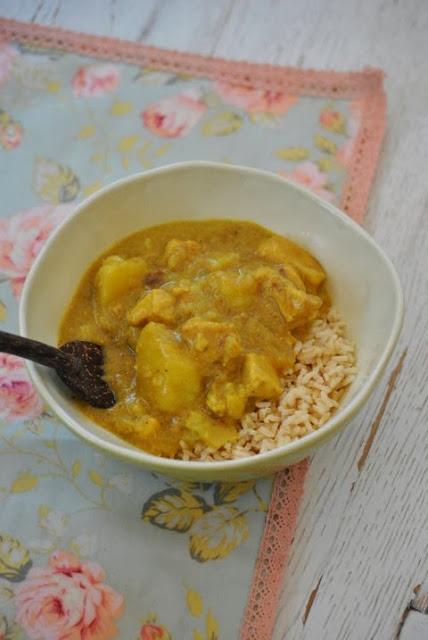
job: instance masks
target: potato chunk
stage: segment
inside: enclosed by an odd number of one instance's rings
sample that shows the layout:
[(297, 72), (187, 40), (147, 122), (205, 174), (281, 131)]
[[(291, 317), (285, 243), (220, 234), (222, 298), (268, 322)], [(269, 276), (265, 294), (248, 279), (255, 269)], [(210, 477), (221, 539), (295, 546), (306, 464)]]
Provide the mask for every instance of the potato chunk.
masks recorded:
[(191, 356), (182, 344), (178, 342), (173, 332), (161, 324), (150, 322), (141, 332), (137, 343), (136, 362), (138, 390), (146, 400), (161, 410), (173, 413), (194, 405), (201, 388), (201, 378), (197, 362)]
[(208, 288), (216, 298), (219, 303), (234, 311), (241, 311), (246, 309), (254, 303), (255, 296), (257, 292), (257, 284), (252, 273), (235, 271), (215, 271), (207, 277)]
[(95, 281), (97, 292), (97, 301), (102, 305), (107, 305), (113, 302), (118, 298), (133, 289), (137, 288), (141, 283), (144, 276), (147, 271), (147, 265), (144, 259), (139, 257), (124, 259), (119, 256), (110, 256), (103, 261), (102, 265), (97, 273)]
[(164, 254), (164, 260), (170, 269), (174, 269), (182, 267), (185, 264), (191, 261), (201, 250), (201, 244), (192, 240), (183, 240), (171, 239), (166, 246)]
[(206, 256), (204, 262), (208, 271), (214, 271), (223, 270), (231, 267), (235, 267), (239, 262), (239, 254), (232, 252), (225, 252), (221, 253), (220, 252), (216, 253), (212, 253)]
[(195, 317), (185, 322), (182, 327), (182, 332), (196, 351), (203, 353), (210, 362), (222, 362), (226, 364), (232, 359), (240, 355), (241, 351), (241, 344), (239, 338), (232, 323), (210, 321), (203, 318)]
[(171, 323), (174, 319), (174, 312), (175, 298), (167, 291), (163, 289), (153, 289), (142, 298), (128, 313), (127, 318), (129, 323), (134, 326), (145, 324), (150, 321), (154, 321), (164, 323)]
[(171, 428), (167, 431), (163, 428), (158, 420), (152, 416), (143, 414), (132, 417), (122, 417), (117, 426), (118, 431), (122, 436), (126, 436), (131, 442), (155, 455), (173, 457), (176, 453), (178, 449), (178, 435)]
[(306, 289), (304, 282), (295, 267), (290, 264), (282, 264), (279, 269), (280, 275), (284, 277), (292, 283), (297, 289), (305, 291)]
[(289, 240), (285, 238), (269, 238), (261, 243), (257, 250), (258, 255), (270, 262), (287, 265), (290, 264), (296, 269), (303, 280), (312, 285), (318, 286), (325, 280), (326, 275), (324, 270), (316, 259), (306, 251)]
[(221, 416), (230, 416), (231, 418), (238, 419), (242, 417), (245, 411), (246, 404), (248, 397), (248, 393), (246, 387), (242, 384), (230, 382), (222, 383), (218, 381), (214, 381), (209, 390), (207, 396), (207, 405), (214, 414)]
[(272, 296), (277, 303), (282, 315), (288, 323), (293, 323), (295, 327), (302, 322), (306, 323), (316, 317), (323, 301), (317, 296), (305, 292), (304, 290), (296, 288), (290, 281), (283, 277), (274, 269), (267, 267), (261, 267), (256, 270), (255, 276), (266, 294)]
[(278, 375), (273, 366), (267, 357), (261, 354), (253, 353), (248, 353), (245, 359), (243, 374), (243, 382), (247, 390), (249, 396), (264, 399), (273, 399), (278, 397), (282, 390)]
[(227, 443), (236, 441), (238, 437), (237, 431), (234, 427), (225, 425), (211, 418), (201, 411), (191, 411), (188, 416), (185, 422), (186, 427), (190, 433), (183, 438), (191, 444), (199, 440), (208, 446), (214, 449), (218, 449)]
[(295, 327), (308, 322), (316, 318), (319, 310), (322, 304), (322, 300), (317, 296), (311, 294), (307, 294), (291, 286), (286, 286), (281, 290), (275, 290), (272, 294), (278, 305), (282, 314), (287, 322), (290, 322)]

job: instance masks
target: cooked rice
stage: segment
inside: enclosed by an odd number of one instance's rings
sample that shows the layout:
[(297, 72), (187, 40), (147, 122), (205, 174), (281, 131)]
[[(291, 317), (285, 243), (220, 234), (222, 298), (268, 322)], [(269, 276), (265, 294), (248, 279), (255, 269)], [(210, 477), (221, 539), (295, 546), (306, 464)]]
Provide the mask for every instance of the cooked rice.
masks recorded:
[(284, 373), (283, 382), (284, 390), (278, 401), (257, 402), (255, 411), (242, 417), (239, 439), (217, 450), (197, 444), (192, 448), (182, 440), (178, 457), (184, 460), (218, 461), (243, 458), (265, 452), (298, 439), (319, 429), (332, 415), (338, 406), (340, 399), (355, 377), (355, 346), (346, 336), (346, 325), (335, 310), (331, 310), (325, 318), (315, 320), (310, 327), (305, 341), (295, 343), (295, 351), (296, 361), (292, 368)]

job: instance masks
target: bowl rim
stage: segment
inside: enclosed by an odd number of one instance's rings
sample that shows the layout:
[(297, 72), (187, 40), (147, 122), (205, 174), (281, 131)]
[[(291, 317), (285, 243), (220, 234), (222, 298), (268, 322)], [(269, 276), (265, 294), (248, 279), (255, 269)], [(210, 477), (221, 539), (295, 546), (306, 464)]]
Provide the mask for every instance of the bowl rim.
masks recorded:
[(310, 450), (331, 436), (357, 413), (368, 398), (379, 380), (391, 356), (399, 337), (403, 321), (404, 305), (402, 288), (394, 266), (384, 251), (363, 228), (338, 208), (307, 189), (270, 171), (239, 165), (230, 165), (217, 162), (203, 161), (185, 161), (171, 164), (130, 175), (110, 183), (82, 201), (49, 238), (34, 262), (24, 284), (19, 310), (19, 328), (21, 335), (28, 337), (27, 317), (29, 308), (29, 297), (35, 276), (41, 264), (45, 261), (50, 249), (59, 237), (67, 233), (67, 228), (75, 218), (82, 215), (88, 205), (101, 198), (107, 193), (115, 191), (133, 182), (148, 180), (157, 175), (185, 170), (197, 170), (202, 168), (229, 173), (244, 174), (287, 184), (288, 188), (297, 191), (318, 205), (320, 213), (326, 213), (345, 225), (364, 242), (368, 243), (383, 261), (390, 275), (396, 298), (394, 321), (385, 347), (378, 361), (348, 405), (339, 409), (320, 429), (297, 440), (277, 447), (270, 451), (238, 459), (219, 461), (187, 461), (160, 457), (136, 448), (131, 449), (120, 444), (104, 440), (101, 436), (90, 432), (59, 405), (49, 392), (41, 378), (36, 364), (25, 360), (32, 381), (43, 398), (62, 422), (74, 433), (87, 443), (112, 455), (141, 466), (156, 468), (166, 474), (183, 471), (200, 472), (201, 474), (222, 471), (251, 471), (252, 467), (279, 462), (291, 456), (296, 460), (304, 457), (304, 450)]

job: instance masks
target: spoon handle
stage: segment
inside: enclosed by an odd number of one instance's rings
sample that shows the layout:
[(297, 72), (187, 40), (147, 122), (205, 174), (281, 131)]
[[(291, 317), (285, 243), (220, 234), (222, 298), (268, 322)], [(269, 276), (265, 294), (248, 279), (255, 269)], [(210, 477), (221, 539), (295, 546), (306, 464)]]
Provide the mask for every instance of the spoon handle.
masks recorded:
[(43, 343), (14, 334), (2, 331), (0, 331), (0, 351), (21, 357), (49, 367), (56, 368), (62, 362), (69, 359), (67, 355), (58, 349)]

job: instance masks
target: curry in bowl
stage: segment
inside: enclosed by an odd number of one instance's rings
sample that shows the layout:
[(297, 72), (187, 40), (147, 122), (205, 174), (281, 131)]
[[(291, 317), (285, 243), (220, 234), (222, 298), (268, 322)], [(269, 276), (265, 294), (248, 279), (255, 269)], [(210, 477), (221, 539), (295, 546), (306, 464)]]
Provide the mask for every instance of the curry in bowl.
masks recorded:
[(138, 232), (117, 243), (88, 269), (65, 315), (60, 330), (59, 343), (84, 339), (104, 346), (107, 381), (116, 394), (116, 405), (106, 410), (79, 405), (85, 415), (133, 445), (153, 454), (171, 458), (217, 460), (253, 455), (299, 438), (319, 428), (330, 417), (355, 373), (354, 347), (346, 335), (346, 327), (331, 307), (326, 273), (318, 261), (301, 246), (258, 225), (247, 222), (216, 220), (168, 223)]

